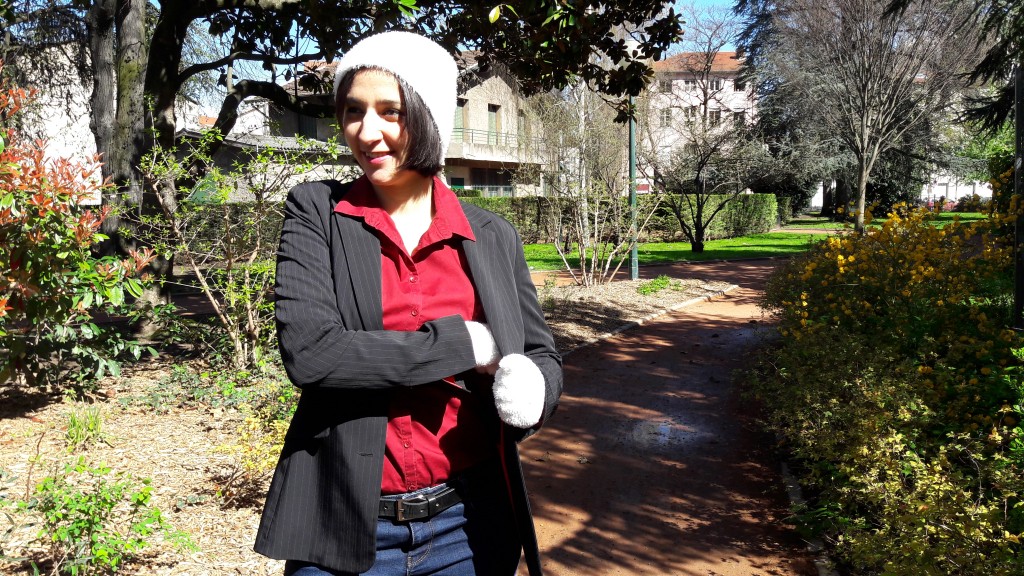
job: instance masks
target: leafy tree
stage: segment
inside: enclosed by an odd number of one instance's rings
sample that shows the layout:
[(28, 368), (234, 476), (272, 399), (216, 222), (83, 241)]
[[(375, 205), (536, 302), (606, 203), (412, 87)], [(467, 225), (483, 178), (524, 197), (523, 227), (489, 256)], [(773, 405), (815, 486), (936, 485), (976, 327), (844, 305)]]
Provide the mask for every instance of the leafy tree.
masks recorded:
[(832, 0), (824, 3), (807, 0), (787, 0), (763, 2), (740, 0), (736, 8), (750, 11), (753, 16), (744, 40), (757, 58), (765, 59), (770, 52), (780, 52), (788, 57), (773, 59), (779, 78), (815, 109), (815, 118), (836, 137), (855, 159), (856, 203), (856, 227), (863, 231), (867, 185), (879, 155), (899, 144), (908, 131), (934, 120), (936, 115), (948, 109), (967, 88), (962, 75), (974, 67), (978, 32), (973, 14), (959, 2), (941, 1), (912, 3), (903, 11), (886, 13), (887, 2), (879, 0)]
[[(1014, 97), (1014, 88), (1012, 80), (1012, 69), (1015, 64), (1020, 65), (1024, 62), (1024, 7), (1018, 2), (1009, 2), (1002, 0), (975, 0), (966, 3), (982, 23), (982, 29), (989, 34), (978, 38), (978, 47), (984, 49), (984, 56), (972, 71), (970, 81), (990, 84), (996, 87), (995, 92), (976, 99), (968, 114), (972, 119), (981, 121), (984, 127), (995, 132), (1012, 116)], [(887, 9), (891, 12), (905, 11), (915, 0), (892, 0)]]

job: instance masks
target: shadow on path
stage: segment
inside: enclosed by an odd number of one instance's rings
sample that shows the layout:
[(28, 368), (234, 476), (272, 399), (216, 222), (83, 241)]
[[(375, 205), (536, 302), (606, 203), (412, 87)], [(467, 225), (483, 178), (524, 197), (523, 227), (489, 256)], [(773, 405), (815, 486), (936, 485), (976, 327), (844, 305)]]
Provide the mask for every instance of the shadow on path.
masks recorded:
[[(546, 572), (552, 576), (583, 575), (797, 575), (817, 573), (801, 541), (784, 523), (787, 513), (784, 487), (771, 451), (771, 440), (753, 427), (751, 411), (738, 393), (732, 371), (741, 367), (769, 332), (756, 305), (759, 290), (773, 263), (761, 260), (755, 263), (705, 264), (669, 274), (729, 281), (741, 286), (729, 294), (682, 310), (566, 356), (565, 391), (560, 409), (541, 433), (522, 446)], [(651, 269), (646, 274), (668, 273)]]

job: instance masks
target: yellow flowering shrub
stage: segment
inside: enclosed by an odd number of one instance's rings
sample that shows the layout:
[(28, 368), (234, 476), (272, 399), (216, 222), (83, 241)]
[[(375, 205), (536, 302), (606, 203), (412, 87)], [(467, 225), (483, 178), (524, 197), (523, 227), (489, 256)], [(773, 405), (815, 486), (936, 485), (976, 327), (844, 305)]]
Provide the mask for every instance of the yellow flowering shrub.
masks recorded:
[(899, 207), (879, 227), (829, 238), (803, 257), (792, 260), (772, 276), (763, 305), (775, 314), (782, 337), (764, 371), (754, 378), (754, 392), (771, 399), (768, 421), (785, 440), (803, 471), (802, 479), (815, 498), (799, 517), (806, 527), (824, 535), (853, 574), (1024, 575), (1024, 431), (1020, 424), (1024, 402), (1021, 380), (1024, 337), (1009, 328), (1012, 287), (1012, 250), (999, 231), (1000, 218), (967, 225), (956, 221), (941, 228), (930, 222), (930, 212)]

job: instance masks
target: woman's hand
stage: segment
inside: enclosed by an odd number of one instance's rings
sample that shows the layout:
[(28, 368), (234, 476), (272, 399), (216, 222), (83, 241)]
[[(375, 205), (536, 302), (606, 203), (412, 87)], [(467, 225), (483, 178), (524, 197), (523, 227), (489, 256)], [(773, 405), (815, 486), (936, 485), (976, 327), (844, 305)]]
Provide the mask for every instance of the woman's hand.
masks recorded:
[(466, 327), (470, 334), (472, 341), (477, 372), (494, 375), (498, 368), (498, 362), (500, 358), (500, 353), (497, 347), (490, 329), (486, 324), (472, 321), (466, 321)]
[(512, 426), (525, 429), (536, 425), (542, 418), (545, 398), (545, 384), (544, 377), (537, 365), (529, 358), (520, 354), (511, 354), (502, 358), (498, 364), (493, 391), (497, 412), (502, 421)]

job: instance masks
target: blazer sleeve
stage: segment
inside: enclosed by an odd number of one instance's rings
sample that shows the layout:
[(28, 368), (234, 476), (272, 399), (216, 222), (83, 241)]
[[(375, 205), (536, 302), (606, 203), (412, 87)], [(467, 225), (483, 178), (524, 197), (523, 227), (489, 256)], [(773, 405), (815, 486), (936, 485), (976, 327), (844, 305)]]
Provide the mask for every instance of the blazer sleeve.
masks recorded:
[[(329, 185), (321, 182), (300, 185), (290, 191), (286, 201), (283, 227), (277, 261), (275, 288), (275, 311), (280, 352), (285, 369), (293, 383), (300, 387), (312, 386), (373, 389), (424, 384), (471, 369), (475, 366), (471, 339), (462, 317), (451, 316), (428, 322), (418, 331), (362, 330), (360, 326), (347, 326), (340, 309), (334, 275), (349, 272), (333, 268), (332, 250), (341, 250), (330, 238), (333, 206)], [(353, 310), (349, 317), (359, 317)]]
[(524, 354), (534, 362), (543, 374), (545, 383), (545, 403), (540, 423), (526, 432), (527, 436), (535, 432), (554, 412), (561, 396), (563, 385), (562, 358), (555, 348), (553, 337), (547, 325), (525, 257), (522, 242), (517, 232), (510, 226), (512, 240), (510, 248), (513, 260), (513, 270), (519, 304), (523, 319), (524, 335)]

